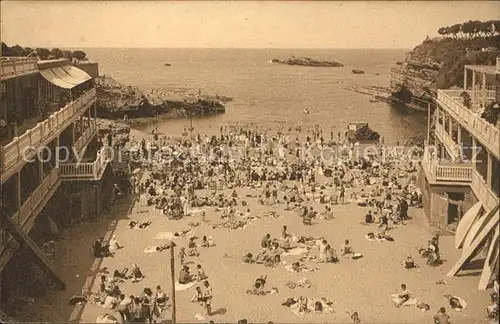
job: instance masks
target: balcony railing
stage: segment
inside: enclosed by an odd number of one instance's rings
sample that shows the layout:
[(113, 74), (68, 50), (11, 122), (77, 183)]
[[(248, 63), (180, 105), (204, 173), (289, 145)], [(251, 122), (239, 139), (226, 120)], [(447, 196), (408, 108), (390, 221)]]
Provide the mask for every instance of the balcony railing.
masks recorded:
[(472, 181), (472, 174), (473, 170), (472, 165), (463, 165), (448, 163), (439, 162), (437, 158), (431, 156), (430, 149), (426, 147), (422, 161), (422, 165), (430, 176), (437, 182), (441, 181), (448, 182), (462, 182), (467, 183)]
[(37, 63), (37, 58), (19, 57), (2, 57), (0, 63), (0, 75), (2, 79), (11, 76), (24, 73), (32, 72), (38, 70)]
[(483, 205), (487, 211), (491, 210), (497, 206), (499, 202), (498, 197), (495, 192), (490, 189), (480, 173), (475, 169), (472, 174), (472, 178), (471, 187), (473, 191), (477, 197), (483, 204)]
[(23, 227), (26, 221), (29, 217), (32, 212), (38, 207), (49, 191), (51, 191), (59, 178), (59, 170), (55, 167), (45, 178), (42, 183), (38, 186), (23, 204), (18, 212), (13, 217), (16, 223)]
[(454, 142), (450, 135), (446, 132), (445, 128), (440, 124), (436, 122), (435, 127), (435, 132), (438, 137), (443, 143), (447, 148), (453, 160), (456, 160), (460, 158), (460, 145)]
[(49, 118), (39, 123), (34, 127), (19, 137), (14, 138), (14, 140), (2, 148), (3, 162), (1, 166), (3, 171), (5, 171), (14, 165), (24, 157), (30, 148), (36, 149), (37, 146), (47, 142), (64, 130), (81, 112), (85, 110), (96, 101), (96, 89), (92, 89), (70, 103), (63, 108), (49, 116)]
[(83, 149), (84, 145), (97, 133), (97, 124), (96, 119), (91, 119), (90, 122), (90, 127), (86, 129), (82, 135), (77, 139), (73, 145), (74, 148), (79, 152)]
[(453, 113), (453, 117), (458, 121), (465, 126), (469, 133), (478, 139), (492, 152), (497, 156), (499, 155), (500, 137), (500, 133), (499, 129), (468, 109), (456, 99), (458, 97), (453, 97), (457, 92), (461, 92), (461, 90), (438, 90), (437, 100), (440, 105)]
[(101, 177), (107, 164), (111, 161), (111, 152), (110, 148), (105, 147), (98, 152), (96, 160), (94, 162), (86, 163), (64, 163), (59, 166), (61, 178), (69, 180), (73, 179), (78, 180), (99, 180)]

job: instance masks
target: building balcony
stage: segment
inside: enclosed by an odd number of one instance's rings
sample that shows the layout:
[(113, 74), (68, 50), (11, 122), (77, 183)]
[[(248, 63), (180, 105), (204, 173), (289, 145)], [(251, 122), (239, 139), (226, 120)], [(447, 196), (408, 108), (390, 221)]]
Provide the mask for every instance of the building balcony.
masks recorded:
[[(498, 127), (487, 122), (487, 121), (480, 117), (480, 114), (474, 112), (463, 105), (460, 96), (463, 90), (438, 90), (437, 99), (437, 103), (444, 109), (473, 136), (485, 147), (498, 158), (500, 154), (500, 131)], [(487, 90), (486, 93), (488, 98), (494, 101), (495, 94), (495, 90)]]
[(437, 123), (435, 125), (435, 133), (440, 142), (444, 145), (447, 151), (451, 157), (453, 161), (457, 161), (460, 157), (460, 153), (461, 149), (459, 144), (455, 143), (451, 136), (447, 133), (445, 129), (441, 124)]
[(471, 188), (474, 193), (478, 199), (478, 200), (482, 202), (485, 209), (489, 211), (496, 207), (499, 203), (499, 198), (492, 189), (491, 190), (481, 175), (477, 170), (473, 170), (472, 174), (471, 183)]
[[(54, 167), (45, 177), (42, 182), (23, 203), (19, 209), (12, 215), (8, 215), (26, 232), (30, 231), (34, 224), (37, 216), (42, 210), (50, 199), (60, 184), (59, 169)], [(18, 243), (2, 228), (3, 232), (1, 236), (0, 247), (0, 271), (3, 269), (18, 245)]]
[(32, 155), (36, 154), (36, 150), (39, 146), (46, 145), (57, 136), (73, 122), (96, 101), (96, 89), (91, 89), (75, 100), (69, 103), (64, 107), (58, 111), (52, 114), (46, 119), (29, 130), (21, 136), (15, 138), (8, 144), (0, 149), (2, 157), (0, 164), (3, 179), (5, 172), (17, 165), (23, 163), (23, 158), (32, 158), (27, 156), (28, 152)]
[(97, 133), (98, 132), (97, 121), (96, 119), (92, 118), (91, 118), (89, 122), (89, 126), (88, 128), (84, 130), (83, 134), (75, 140), (73, 146), (77, 152), (82, 152), (83, 150)]
[(59, 167), (60, 171), (60, 175), (63, 180), (99, 180), (102, 176), (107, 165), (111, 160), (111, 152), (110, 148), (105, 147), (99, 151), (95, 160), (95, 161), (87, 163), (79, 162), (81, 163), (62, 163)]
[(0, 76), (2, 81), (9, 78), (25, 74), (33, 73), (38, 71), (37, 60), (36, 58), (20, 57), (2, 57), (0, 61)]
[(422, 165), (430, 182), (440, 183), (450, 185), (469, 185), (472, 180), (473, 174), (473, 166), (470, 164), (460, 164), (451, 162), (441, 161), (431, 155), (429, 147), (426, 147), (424, 151), (424, 155), (422, 159)]

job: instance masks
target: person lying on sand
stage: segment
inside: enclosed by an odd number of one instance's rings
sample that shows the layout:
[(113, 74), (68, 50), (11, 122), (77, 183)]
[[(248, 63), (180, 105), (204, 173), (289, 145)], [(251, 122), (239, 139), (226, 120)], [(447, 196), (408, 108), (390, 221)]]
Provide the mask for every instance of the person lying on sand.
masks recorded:
[(249, 263), (254, 263), (253, 257), (252, 253), (247, 253), (247, 254), (243, 256), (242, 261), (243, 259), (243, 262), (247, 263), (251, 264)]
[(449, 318), (451, 318), (446, 314), (446, 310), (445, 307), (441, 307), (438, 312), (434, 315), (433, 319), (435, 324), (450, 324)]
[(444, 297), (448, 299), (449, 303), (451, 308), (457, 311), (462, 311), (464, 307), (464, 305), (462, 305), (460, 300), (454, 296), (453, 296), (449, 294), (445, 294)]

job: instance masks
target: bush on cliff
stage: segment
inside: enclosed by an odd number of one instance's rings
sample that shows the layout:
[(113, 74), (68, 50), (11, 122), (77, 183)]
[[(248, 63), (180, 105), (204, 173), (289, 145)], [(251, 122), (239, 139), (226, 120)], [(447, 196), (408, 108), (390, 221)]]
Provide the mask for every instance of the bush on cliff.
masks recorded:
[(493, 65), (496, 61), (496, 57), (500, 55), (500, 36), (497, 35), (492, 37), (471, 39), (449, 38), (438, 38), (424, 41), (423, 43), (415, 47), (410, 53), (408, 60), (412, 62), (418, 62), (419, 65), (436, 65), (438, 71), (437, 76), (432, 82), (433, 88), (448, 88), (454, 86), (463, 86), (463, 82), (464, 66), (472, 64), (487, 65)]

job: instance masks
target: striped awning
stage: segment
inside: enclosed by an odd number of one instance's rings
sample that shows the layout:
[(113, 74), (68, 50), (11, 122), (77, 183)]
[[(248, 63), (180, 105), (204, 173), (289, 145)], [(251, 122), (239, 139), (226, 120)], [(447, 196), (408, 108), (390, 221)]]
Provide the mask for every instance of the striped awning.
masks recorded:
[(40, 74), (49, 82), (59, 87), (66, 89), (71, 89), (78, 85), (84, 83), (92, 78), (85, 72), (73, 66), (69, 65), (61, 66), (40, 70)]

